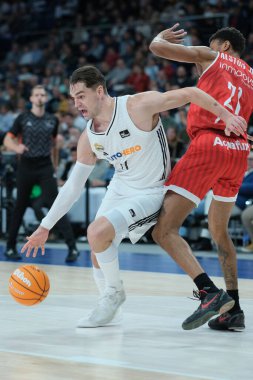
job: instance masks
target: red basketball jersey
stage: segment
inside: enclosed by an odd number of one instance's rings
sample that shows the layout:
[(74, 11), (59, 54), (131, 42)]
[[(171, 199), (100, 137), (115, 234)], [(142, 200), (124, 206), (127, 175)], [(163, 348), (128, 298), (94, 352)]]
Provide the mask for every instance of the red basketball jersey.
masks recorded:
[[(226, 107), (231, 113), (244, 117), (246, 121), (248, 121), (253, 111), (253, 70), (247, 63), (240, 59), (227, 54), (228, 53), (218, 53), (217, 57), (209, 67), (204, 71), (199, 80), (196, 86), (215, 98), (218, 102)], [(188, 112), (187, 129), (188, 134), (191, 139), (195, 137), (200, 131), (213, 129), (224, 130), (225, 126), (221, 120), (211, 113), (192, 103)]]

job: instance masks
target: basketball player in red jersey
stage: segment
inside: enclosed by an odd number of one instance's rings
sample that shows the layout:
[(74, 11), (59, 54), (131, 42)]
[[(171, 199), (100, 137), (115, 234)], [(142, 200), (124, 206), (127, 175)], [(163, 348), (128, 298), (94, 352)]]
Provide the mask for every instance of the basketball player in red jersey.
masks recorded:
[[(209, 327), (218, 330), (242, 331), (245, 327), (244, 314), (240, 307), (238, 288), (236, 250), (228, 232), (228, 223), (233, 206), (247, 166), (247, 158), (249, 151), (249, 146), (247, 142), (247, 135), (239, 137), (233, 134), (226, 136), (224, 132), (224, 123), (218, 118), (214, 117), (208, 112), (193, 104), (189, 108), (187, 130), (191, 142), (187, 152), (174, 168), (166, 183), (168, 189), (158, 222), (153, 232), (154, 239), (162, 248), (166, 250), (179, 265), (194, 281), (199, 290), (196, 294), (201, 302), (199, 308), (188, 318), (183, 323), (183, 329), (194, 329), (207, 321), (202, 318), (202, 309), (210, 308), (210, 318), (214, 315), (215, 299), (218, 290), (212, 283), (193, 255), (189, 246), (180, 236), (178, 231), (184, 220), (210, 189), (214, 192), (209, 212), (208, 219), (210, 233), (217, 247), (228, 293), (235, 301), (234, 307), (229, 311), (214, 319), (209, 321)], [(181, 45), (186, 32), (182, 29), (178, 30), (179, 23), (171, 28), (163, 31), (156, 36), (151, 43), (150, 50), (158, 56), (171, 60), (196, 64), (200, 77), (197, 86), (215, 98), (223, 105), (235, 114), (243, 117), (248, 121), (253, 109), (253, 70), (240, 57), (245, 45), (245, 40), (242, 34), (235, 28), (224, 28), (217, 31), (210, 39), (210, 47), (200, 46), (185, 46)]]

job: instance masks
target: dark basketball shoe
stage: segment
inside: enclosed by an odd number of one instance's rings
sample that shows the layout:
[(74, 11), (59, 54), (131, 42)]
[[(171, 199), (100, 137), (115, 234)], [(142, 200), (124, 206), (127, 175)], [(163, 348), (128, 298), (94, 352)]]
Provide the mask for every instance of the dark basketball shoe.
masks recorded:
[(75, 248), (71, 249), (70, 248), (67, 256), (65, 259), (65, 262), (69, 263), (74, 262), (77, 260), (80, 254), (80, 252)]
[(235, 302), (224, 290), (220, 289), (220, 290), (216, 292), (208, 293), (204, 290), (196, 291), (193, 292), (194, 297), (200, 299), (201, 303), (197, 310), (183, 322), (182, 327), (185, 330), (189, 330), (197, 328), (204, 324), (213, 316), (219, 314), (225, 313), (233, 307)]
[(7, 258), (11, 260), (21, 260), (22, 258), (21, 254), (20, 256), (19, 254), (15, 248), (14, 249), (12, 248), (7, 248), (4, 254), (6, 257)]
[(211, 320), (208, 322), (208, 326), (212, 329), (217, 330), (222, 330), (239, 331), (243, 331), (245, 328), (245, 318), (244, 313), (242, 310), (238, 310), (240, 311), (228, 312), (222, 314), (216, 318)]

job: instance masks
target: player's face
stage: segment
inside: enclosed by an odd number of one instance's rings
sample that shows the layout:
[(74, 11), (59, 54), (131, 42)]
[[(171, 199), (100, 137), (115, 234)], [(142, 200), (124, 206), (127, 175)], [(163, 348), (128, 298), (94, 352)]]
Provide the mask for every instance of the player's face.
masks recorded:
[(30, 100), (32, 104), (38, 107), (44, 107), (44, 106), (47, 101), (47, 95), (44, 89), (33, 89), (33, 91), (31, 95)]
[(84, 118), (88, 120), (94, 118), (98, 115), (100, 107), (101, 98), (103, 93), (102, 86), (99, 86), (95, 89), (89, 88), (82, 82), (78, 82), (70, 86), (70, 95), (74, 102), (75, 107), (79, 110)]

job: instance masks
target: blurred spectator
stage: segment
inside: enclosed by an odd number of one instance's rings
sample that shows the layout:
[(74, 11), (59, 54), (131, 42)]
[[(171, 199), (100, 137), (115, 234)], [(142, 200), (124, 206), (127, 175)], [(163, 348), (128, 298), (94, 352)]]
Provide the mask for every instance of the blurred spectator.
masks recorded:
[(140, 66), (136, 64), (133, 67), (132, 72), (127, 79), (127, 84), (132, 88), (134, 93), (143, 92), (148, 90), (149, 88), (149, 84), (150, 80), (147, 74), (145, 74), (143, 67)]
[(124, 91), (126, 87), (126, 80), (129, 75), (130, 75), (131, 71), (125, 64), (125, 63), (122, 59), (118, 59), (117, 62), (116, 66), (106, 75), (106, 79), (108, 84), (108, 90), (112, 90), (114, 94), (116, 94), (121, 91)]
[(89, 177), (89, 182), (91, 187), (99, 187), (108, 185), (109, 182), (113, 175), (114, 171), (108, 161), (104, 160), (97, 160), (95, 167)]
[(181, 65), (177, 68), (175, 77), (172, 79), (172, 83), (173, 85), (177, 85), (180, 88), (192, 86), (192, 80), (190, 79), (186, 69), (184, 66)]
[(175, 122), (175, 118), (171, 116), (170, 110), (168, 110), (160, 113), (160, 117), (164, 128), (165, 132), (171, 127), (178, 129), (178, 125), (176, 121)]
[(13, 112), (13, 110), (10, 103), (2, 103), (4, 104), (0, 105), (0, 128), (1, 132), (8, 132), (12, 126), (16, 116)]
[(91, 40), (91, 44), (90, 48), (87, 52), (87, 55), (89, 62), (93, 63), (97, 63), (101, 61), (104, 53), (104, 46), (99, 36), (95, 35), (94, 35)]
[(21, 55), (20, 46), (19, 44), (14, 42), (11, 46), (11, 50), (6, 54), (5, 61), (4, 63), (8, 65), (10, 62), (10, 64), (14, 63), (18, 63), (20, 60)]
[(76, 16), (75, 23), (73, 30), (73, 35), (72, 44), (77, 46), (84, 42), (87, 42), (89, 39), (89, 34), (87, 30), (84, 26), (83, 16), (80, 14)]
[(145, 67), (145, 72), (150, 78), (152, 80), (156, 81), (156, 78), (159, 71), (159, 67), (156, 62), (156, 60), (153, 56), (149, 57), (147, 63)]
[(171, 160), (171, 164), (172, 168), (180, 157), (185, 153), (186, 149), (186, 147), (184, 143), (179, 137), (178, 133), (177, 128), (173, 127), (168, 127), (166, 134), (169, 149)]
[(180, 139), (186, 144), (190, 143), (189, 142), (189, 137), (187, 133), (187, 111), (185, 107), (180, 107), (176, 113), (175, 114), (175, 121), (177, 122), (179, 133)]

